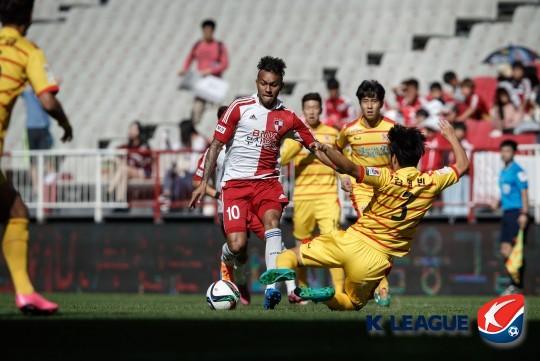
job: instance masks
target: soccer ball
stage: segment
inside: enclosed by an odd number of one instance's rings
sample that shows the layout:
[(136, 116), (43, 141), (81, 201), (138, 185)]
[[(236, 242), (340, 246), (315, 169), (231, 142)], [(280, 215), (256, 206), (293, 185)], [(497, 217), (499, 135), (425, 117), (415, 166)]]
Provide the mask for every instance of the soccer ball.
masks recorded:
[(519, 333), (519, 329), (517, 327), (513, 326), (508, 329), (508, 334), (512, 337), (517, 337)]
[(234, 283), (227, 281), (223, 280), (219, 280), (219, 281), (212, 283), (208, 289), (206, 295), (206, 299), (208, 304), (211, 309), (216, 310), (230, 310), (235, 308), (239, 300), (240, 294), (239, 290)]

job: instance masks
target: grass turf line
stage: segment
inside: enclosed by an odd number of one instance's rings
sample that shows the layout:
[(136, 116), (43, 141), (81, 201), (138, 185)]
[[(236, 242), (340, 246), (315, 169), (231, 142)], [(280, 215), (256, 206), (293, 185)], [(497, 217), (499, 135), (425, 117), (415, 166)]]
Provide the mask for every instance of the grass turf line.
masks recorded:
[[(300, 321), (321, 320), (364, 320), (367, 315), (431, 315), (435, 314), (446, 315), (464, 314), (475, 320), (477, 311), (484, 303), (496, 296), (393, 296), (391, 308), (383, 308), (370, 301), (368, 305), (358, 312), (332, 312), (321, 304), (309, 304), (305, 306), (290, 305), (285, 298), (274, 311), (266, 311), (262, 309), (262, 296), (255, 296), (249, 306), (238, 305), (237, 309), (230, 311), (213, 311), (207, 306), (204, 295), (160, 295), (73, 293), (57, 293), (45, 295), (60, 305), (61, 313), (45, 319), (56, 320), (126, 319), (217, 320), (296, 320)], [(23, 315), (15, 308), (13, 294), (0, 294), (0, 319), (24, 319), (29, 317)], [(526, 315), (528, 320), (540, 320), (540, 297), (528, 296), (526, 300)]]

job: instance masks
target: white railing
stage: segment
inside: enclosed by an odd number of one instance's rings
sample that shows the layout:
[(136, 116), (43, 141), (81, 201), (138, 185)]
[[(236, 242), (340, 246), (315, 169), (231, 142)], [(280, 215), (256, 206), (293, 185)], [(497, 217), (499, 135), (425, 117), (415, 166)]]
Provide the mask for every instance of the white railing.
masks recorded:
[(121, 174), (123, 165), (126, 161), (127, 152), (123, 150), (47, 150), (45, 151), (14, 151), (3, 155), (0, 159), (1, 169), (7, 174), (29, 208), (35, 209), (38, 221), (43, 221), (47, 213), (59, 209), (93, 209), (95, 222), (100, 222), (103, 217), (103, 209), (112, 208), (127, 208), (126, 196), (127, 192), (127, 178)]
[[(59, 210), (87, 209), (92, 211), (96, 222), (102, 221), (104, 209), (127, 208), (131, 205), (127, 202), (128, 187), (138, 185), (137, 181), (129, 181), (126, 172), (126, 161), (128, 153), (126, 150), (92, 150), (81, 150), (14, 151), (0, 156), (0, 167), (12, 182), (29, 208), (35, 210), (38, 221), (43, 221), (49, 213)], [(470, 210), (477, 206), (490, 205), (499, 195), (498, 176), (502, 166), (499, 153), (495, 151), (474, 151), (471, 178), (471, 199), (458, 204), (443, 196), (442, 212), (450, 216), (465, 215), (463, 209)], [(152, 177), (144, 180), (144, 186), (150, 189), (150, 195), (143, 207), (153, 207), (155, 220), (160, 219), (160, 197), (166, 172), (174, 165), (179, 173), (188, 172), (194, 167), (200, 154), (185, 152), (153, 152)], [(534, 212), (536, 222), (540, 224), (540, 145), (522, 145), (515, 160), (524, 167), (529, 178), (530, 205)], [(294, 181), (294, 167), (284, 167), (281, 180), (287, 195), (292, 201)], [(348, 196), (340, 190), (339, 196), (343, 209), (343, 217), (354, 216), (355, 212)]]

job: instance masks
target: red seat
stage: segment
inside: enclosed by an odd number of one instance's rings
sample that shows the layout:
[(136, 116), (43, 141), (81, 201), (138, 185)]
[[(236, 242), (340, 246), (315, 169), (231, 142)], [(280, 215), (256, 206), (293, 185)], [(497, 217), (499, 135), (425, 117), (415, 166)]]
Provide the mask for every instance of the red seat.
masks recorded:
[(515, 141), (519, 144), (536, 144), (536, 134), (528, 133), (530, 134), (510, 135), (504, 135), (497, 137), (490, 137), (490, 133), (494, 129), (490, 121), (480, 120), (467, 120), (466, 124), (467, 126), (467, 139), (473, 145), (475, 149), (484, 150), (495, 150), (499, 149), (500, 143), (504, 140), (510, 139)]
[(492, 77), (477, 77), (473, 79), (476, 87), (476, 92), (484, 102), (490, 110), (494, 102), (494, 99), (497, 86), (497, 79)]

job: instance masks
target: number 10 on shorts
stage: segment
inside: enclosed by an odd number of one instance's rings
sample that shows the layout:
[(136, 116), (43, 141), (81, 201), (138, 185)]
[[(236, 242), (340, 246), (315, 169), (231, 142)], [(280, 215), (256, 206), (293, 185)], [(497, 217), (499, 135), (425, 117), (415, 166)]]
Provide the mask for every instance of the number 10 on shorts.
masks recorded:
[(227, 207), (226, 211), (228, 218), (228, 220), (238, 220), (240, 217), (240, 210), (238, 206), (236, 205), (231, 206)]

